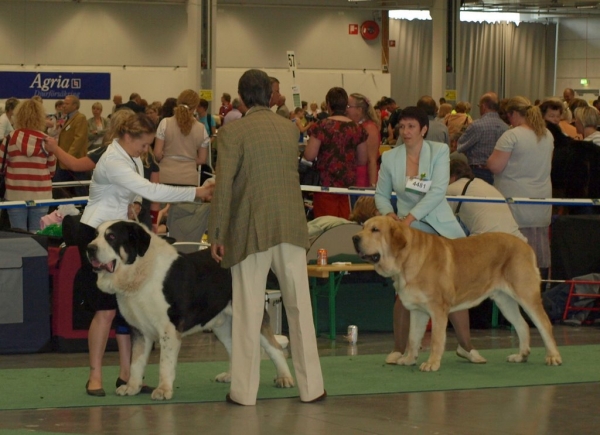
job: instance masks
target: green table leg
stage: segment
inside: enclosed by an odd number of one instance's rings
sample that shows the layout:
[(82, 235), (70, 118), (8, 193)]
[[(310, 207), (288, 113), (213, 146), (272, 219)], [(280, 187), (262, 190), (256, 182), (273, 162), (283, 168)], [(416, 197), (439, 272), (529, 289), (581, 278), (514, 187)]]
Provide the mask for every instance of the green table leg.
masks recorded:
[(329, 291), (329, 307), (330, 329), (330, 339), (335, 341), (336, 335), (336, 308), (335, 304), (336, 300), (336, 290), (335, 273), (329, 273), (329, 281), (328, 285)]
[(496, 328), (498, 327), (498, 323), (499, 311), (497, 306), (494, 301), (492, 301), (493, 305), (492, 312), (492, 328)]

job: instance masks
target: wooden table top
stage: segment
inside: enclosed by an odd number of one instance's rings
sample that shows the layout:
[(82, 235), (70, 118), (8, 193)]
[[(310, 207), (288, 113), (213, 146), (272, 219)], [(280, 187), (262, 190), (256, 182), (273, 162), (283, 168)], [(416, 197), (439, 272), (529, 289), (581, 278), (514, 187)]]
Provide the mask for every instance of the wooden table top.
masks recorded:
[(375, 267), (371, 264), (363, 263), (355, 264), (349, 263), (351, 264), (330, 264), (322, 266), (316, 265), (307, 265), (308, 277), (327, 278), (330, 272), (340, 272), (344, 271), (353, 272), (373, 271)]

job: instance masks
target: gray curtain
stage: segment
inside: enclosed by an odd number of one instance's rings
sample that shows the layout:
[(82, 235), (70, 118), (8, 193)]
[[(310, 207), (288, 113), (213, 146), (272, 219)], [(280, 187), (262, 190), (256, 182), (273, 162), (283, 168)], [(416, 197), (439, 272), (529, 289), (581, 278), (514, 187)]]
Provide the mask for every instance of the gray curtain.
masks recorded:
[(504, 53), (505, 49), (505, 41), (504, 37), (506, 24), (496, 24), (465, 22), (461, 22), (457, 41), (456, 80), (458, 101), (466, 101), (472, 104), (472, 115), (478, 118), (479, 114), (475, 108), (481, 95), (492, 90), (502, 96), (504, 92), (503, 72), (505, 65)]
[[(490, 91), (496, 91), (500, 98), (508, 98), (519, 95), (526, 97), (533, 101), (552, 94), (553, 84), (554, 40), (555, 24), (521, 23), (517, 26), (513, 23), (481, 23), (461, 22), (459, 30), (457, 81), (458, 99), (476, 104), (483, 93)], [(477, 111), (473, 111), (473, 116), (478, 117)]]
[(432, 63), (432, 47), (430, 42), (432, 38), (432, 21), (416, 20), (411, 21), (390, 19), (389, 38), (396, 41), (396, 48), (390, 48), (389, 70), (392, 78), (391, 83), (392, 98), (394, 98), (400, 107), (414, 106), (421, 96), (431, 94), (432, 81), (431, 77)]
[[(519, 95), (527, 97), (532, 101), (552, 94), (554, 82), (554, 37), (556, 30), (555, 24), (521, 23), (517, 26), (513, 23), (483, 23), (461, 22), (457, 37), (456, 84), (458, 101), (468, 101), (473, 105), (472, 115), (477, 118), (479, 114), (475, 107), (481, 95), (489, 91), (495, 91), (501, 99)], [(392, 95), (401, 107), (414, 105), (421, 95), (431, 95), (432, 43), (432, 21), (415, 20), (411, 21), (390, 19), (390, 39), (396, 40), (397, 45), (396, 49), (390, 49), (390, 66)]]
[(532, 102), (536, 99), (541, 99), (552, 94), (553, 83), (548, 81), (547, 72), (554, 69), (553, 62), (548, 62), (547, 49), (547, 41), (554, 41), (555, 25), (548, 25), (537, 23), (522, 23), (517, 26), (513, 24), (508, 26), (507, 33), (505, 78), (505, 98), (519, 95), (529, 98)]

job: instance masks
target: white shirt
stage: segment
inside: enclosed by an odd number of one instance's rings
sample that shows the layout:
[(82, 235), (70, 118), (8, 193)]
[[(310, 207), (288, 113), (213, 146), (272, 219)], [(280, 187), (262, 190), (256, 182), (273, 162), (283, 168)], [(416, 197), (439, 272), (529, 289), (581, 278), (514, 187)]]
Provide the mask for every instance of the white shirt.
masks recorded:
[(7, 116), (6, 113), (5, 113), (0, 116), (0, 139), (4, 140), (4, 137), (14, 131), (14, 129), (10, 122), (10, 121)]
[[(527, 241), (520, 231), (509, 207), (507, 203), (463, 202), (459, 212), (460, 219), (467, 227), (471, 235), (481, 234), (489, 232), (502, 232), (514, 235), (524, 241)], [(496, 188), (479, 178), (475, 178), (469, 185), (465, 194), (467, 196), (495, 198), (503, 198), (503, 196)], [(447, 194), (453, 196), (460, 196), (468, 179), (462, 178), (450, 184), (447, 189)], [(450, 204), (454, 212), (458, 206), (459, 202), (451, 201)]]
[(152, 183), (143, 177), (143, 164), (140, 158), (131, 158), (115, 139), (98, 162), (93, 173), (88, 203), (81, 218), (81, 222), (96, 228), (103, 222), (118, 219), (127, 219), (128, 206), (134, 199), (138, 195), (156, 202), (172, 202), (193, 201), (195, 197), (196, 187), (178, 187)]

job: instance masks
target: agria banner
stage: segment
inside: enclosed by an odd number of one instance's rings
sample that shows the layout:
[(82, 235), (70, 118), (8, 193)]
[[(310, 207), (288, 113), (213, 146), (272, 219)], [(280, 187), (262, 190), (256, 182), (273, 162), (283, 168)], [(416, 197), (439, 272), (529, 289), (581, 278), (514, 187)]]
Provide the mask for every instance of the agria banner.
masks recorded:
[(110, 100), (111, 96), (110, 89), (110, 73), (67, 73), (53, 72), (49, 73), (41, 72), (0, 72), (0, 98), (4, 99), (9, 97), (24, 98), (30, 98), (37, 95), (45, 99), (62, 99), (68, 95), (77, 95), (79, 99)]

